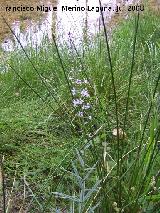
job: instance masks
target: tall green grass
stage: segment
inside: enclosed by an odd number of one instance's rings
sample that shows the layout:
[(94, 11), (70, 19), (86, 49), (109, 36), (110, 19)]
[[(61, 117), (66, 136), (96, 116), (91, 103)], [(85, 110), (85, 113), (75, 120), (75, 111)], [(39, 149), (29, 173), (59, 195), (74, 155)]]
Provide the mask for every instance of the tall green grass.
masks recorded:
[[(23, 48), (18, 52), (10, 54), (7, 62), (9, 71), (0, 75), (1, 87), (1, 118), (0, 122), (1, 130), (1, 153), (4, 157), (2, 174), (6, 183), (3, 187), (3, 201), (2, 206), (4, 211), (7, 206), (7, 212), (12, 212), (15, 207), (25, 209), (29, 212), (109, 212), (134, 212), (158, 212), (160, 194), (159, 189), (159, 103), (160, 57), (160, 41), (158, 35), (160, 31), (159, 17), (148, 11), (142, 14), (130, 16), (128, 20), (123, 20), (117, 29), (113, 29), (111, 40), (108, 40), (107, 27), (103, 24), (103, 30), (94, 40), (94, 45), (84, 47), (84, 52), (79, 51), (74, 44), (72, 50), (68, 50), (65, 46), (60, 50), (53, 36), (53, 44), (48, 44), (47, 48), (42, 48), (38, 51)], [(71, 89), (78, 86), (70, 80), (71, 70), (76, 79), (81, 80), (87, 79), (88, 84), (84, 86), (88, 89), (90, 96), (87, 100), (92, 107), (85, 116), (93, 116), (89, 122), (85, 117), (76, 117), (77, 109), (72, 103), (74, 97)], [(20, 205), (16, 199), (16, 195), (20, 199)]]

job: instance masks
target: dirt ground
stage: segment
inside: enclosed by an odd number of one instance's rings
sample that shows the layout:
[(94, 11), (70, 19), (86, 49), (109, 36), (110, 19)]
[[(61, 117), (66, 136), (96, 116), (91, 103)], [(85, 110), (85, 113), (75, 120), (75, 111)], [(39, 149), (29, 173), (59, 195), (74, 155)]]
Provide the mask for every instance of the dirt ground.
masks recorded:
[(149, 0), (149, 2), (150, 8), (158, 14), (160, 15), (160, 0)]
[[(34, 21), (38, 20), (42, 17), (44, 17), (44, 13), (42, 12), (32, 11), (18, 12), (20, 11), (15, 12), (11, 11), (5, 11), (7, 10), (6, 8), (10, 6), (11, 7), (23, 6), (27, 6), (36, 8), (38, 6), (43, 5), (48, 6), (47, 3), (49, 1), (45, 0), (30, 0), (32, 1), (24, 0), (0, 0), (0, 10), (1, 14), (0, 19), (0, 41), (1, 41), (5, 40), (3, 39), (10, 35), (10, 31), (7, 25), (4, 23), (3, 18), (4, 17), (9, 24), (11, 24), (16, 20), (21, 21), (21, 29), (25, 29), (28, 23), (28, 20), (32, 20)], [(150, 8), (158, 14), (160, 14), (160, 0), (149, 0), (149, 2)], [(112, 17), (111, 22), (110, 20), (109, 25), (111, 28), (117, 24), (118, 24), (120, 20), (125, 16), (127, 15), (121, 14), (116, 14), (116, 15)], [(57, 0), (50, 0), (52, 6), (56, 6), (56, 4)], [(119, 0), (117, 0), (117, 3), (121, 1)]]
[[(21, 28), (25, 28), (28, 22), (28, 20), (32, 20), (34, 21), (38, 20), (42, 17), (44, 13), (43, 12), (31, 11), (14, 11), (8, 11), (8, 8), (6, 7), (11, 7), (11, 10), (12, 10), (13, 7), (22, 7), (20, 6), (27, 7), (32, 7), (36, 8), (38, 6), (43, 5), (48, 6), (47, 3), (49, 1), (41, 0), (30, 0), (32, 1), (24, 0), (0, 0), (0, 10), (1, 14), (0, 19), (0, 41), (7, 37), (7, 36), (10, 32), (9, 28), (6, 25), (3, 20), (3, 16), (9, 24), (11, 24), (16, 20), (21, 21)], [(56, 0), (52, 0), (50, 1), (53, 6), (56, 5)]]

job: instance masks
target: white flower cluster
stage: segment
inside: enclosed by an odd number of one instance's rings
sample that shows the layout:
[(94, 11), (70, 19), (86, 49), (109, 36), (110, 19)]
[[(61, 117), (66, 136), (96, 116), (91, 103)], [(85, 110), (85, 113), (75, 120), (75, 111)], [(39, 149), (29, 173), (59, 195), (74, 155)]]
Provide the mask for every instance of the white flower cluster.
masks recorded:
[(72, 71), (69, 73), (73, 75), (71, 76), (70, 74), (69, 79), (70, 80), (72, 81), (72, 85), (74, 85), (74, 86), (71, 91), (73, 96), (75, 97), (72, 101), (74, 108), (76, 108), (76, 116), (81, 117), (87, 118), (91, 120), (93, 118), (90, 116), (88, 116), (88, 114), (87, 110), (91, 109), (91, 104), (89, 102), (90, 95), (88, 90), (87, 87), (89, 84), (88, 80), (86, 79), (75, 79), (74, 75), (73, 71)]

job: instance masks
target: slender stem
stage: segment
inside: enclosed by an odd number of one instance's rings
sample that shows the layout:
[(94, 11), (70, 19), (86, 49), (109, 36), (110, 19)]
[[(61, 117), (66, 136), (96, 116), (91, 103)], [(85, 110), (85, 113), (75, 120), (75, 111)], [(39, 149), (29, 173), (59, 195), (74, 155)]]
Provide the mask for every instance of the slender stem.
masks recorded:
[[(121, 177), (120, 164), (122, 162), (119, 162), (120, 156), (120, 148), (119, 131), (119, 123), (118, 112), (117, 95), (115, 83), (115, 80), (113, 70), (111, 55), (110, 50), (108, 39), (108, 37), (105, 23), (104, 18), (104, 16), (102, 11), (101, 9), (101, 14), (103, 27), (104, 29), (105, 39), (107, 47), (108, 56), (110, 68), (111, 78), (113, 90), (114, 96), (115, 109), (116, 121), (117, 137), (117, 186), (119, 191), (118, 194), (118, 204), (121, 209), (121, 184), (120, 175)], [(99, 0), (99, 4), (101, 8), (102, 7), (101, 0)]]
[(47, 89), (48, 93), (52, 96), (56, 103), (59, 103), (57, 99), (53, 95), (50, 91), (42, 76), (39, 72), (30, 58), (24, 48), (19, 39), (11, 28), (10, 26), (3, 16), (2, 17), (5, 23), (8, 27), (12, 33), (15, 37), (17, 41), (20, 45), (26, 57), (31, 64), (33, 68), (37, 74), (45, 88)]
[(55, 36), (52, 34), (53, 41), (56, 48), (57, 53), (62, 69), (66, 80), (71, 96), (73, 101), (74, 98), (72, 93), (71, 88), (68, 77), (67, 77), (64, 65), (63, 64), (62, 58), (61, 58), (59, 50), (55, 39)]
[(0, 173), (1, 171), (2, 185), (2, 189), (3, 203), (3, 213), (6, 213), (6, 205), (5, 190), (5, 182), (4, 173), (3, 160), (1, 155), (0, 157), (0, 171), (1, 169)]
[(133, 46), (132, 59), (131, 66), (131, 70), (129, 79), (128, 90), (126, 105), (125, 116), (124, 121), (124, 125), (123, 130), (125, 131), (126, 124), (128, 112), (129, 102), (130, 93), (132, 78), (133, 74), (133, 70), (135, 62), (135, 54), (136, 46), (137, 34), (138, 30), (139, 18), (139, 11), (138, 14), (135, 28), (135, 32)]

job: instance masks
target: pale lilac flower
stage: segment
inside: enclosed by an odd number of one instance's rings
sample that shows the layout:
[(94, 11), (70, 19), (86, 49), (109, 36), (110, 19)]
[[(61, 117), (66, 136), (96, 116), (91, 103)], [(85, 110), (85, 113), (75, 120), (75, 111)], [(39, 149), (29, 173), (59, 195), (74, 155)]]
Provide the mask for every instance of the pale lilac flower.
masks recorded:
[(74, 87), (71, 91), (73, 96), (76, 95), (76, 89)]
[(87, 104), (82, 106), (82, 109), (89, 109), (91, 107), (89, 103), (87, 103)]
[(80, 111), (76, 114), (80, 117), (83, 117), (83, 112)]
[(77, 84), (81, 84), (83, 82), (79, 79), (76, 79), (75, 83)]
[(89, 83), (87, 79), (84, 79), (84, 83), (87, 84)]
[(84, 101), (81, 99), (75, 99), (77, 100), (73, 100), (73, 104), (75, 108), (77, 105), (82, 105)]
[(84, 97), (90, 97), (90, 96), (87, 89), (86, 88), (81, 91), (81, 95)]

